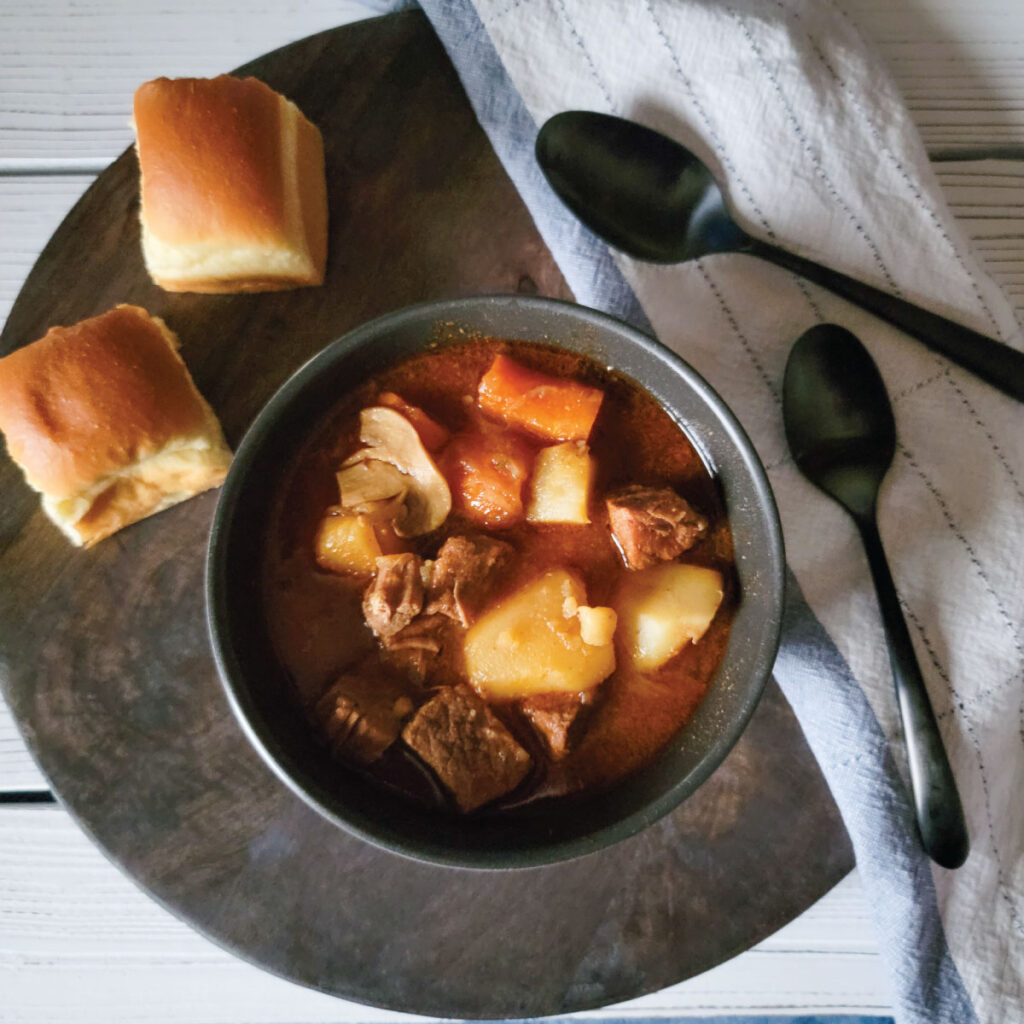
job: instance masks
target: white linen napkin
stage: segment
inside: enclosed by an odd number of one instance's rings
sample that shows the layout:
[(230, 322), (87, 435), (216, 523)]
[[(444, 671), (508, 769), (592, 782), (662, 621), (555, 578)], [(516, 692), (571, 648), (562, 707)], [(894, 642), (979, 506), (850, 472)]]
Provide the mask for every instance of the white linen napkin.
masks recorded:
[[(891, 974), (897, 1020), (919, 1024), (1023, 1021), (1024, 1005), (1024, 557), (1024, 408), (894, 329), (791, 274), (745, 256), (721, 256), (673, 267), (648, 266), (609, 252), (564, 210), (544, 183), (531, 157), (537, 125), (562, 109), (591, 109), (633, 118), (679, 139), (714, 167), (749, 232), (815, 258), (1021, 348), (1022, 336), (1008, 303), (972, 254), (949, 213), (910, 118), (879, 60), (835, 3), (819, 0), (421, 0), (458, 70), (479, 117), (580, 302), (649, 323), (658, 337), (701, 372), (731, 405), (755, 442), (776, 492), (795, 579), (776, 676), (794, 708), (845, 818)], [(954, 873), (930, 865), (914, 833), (890, 668), (861, 542), (849, 517), (802, 478), (789, 457), (781, 422), (781, 383), (788, 350), (801, 332), (821, 321), (841, 322), (861, 338), (878, 364), (894, 402), (900, 448), (880, 499), (881, 532), (964, 803), (973, 847), (966, 865)]]

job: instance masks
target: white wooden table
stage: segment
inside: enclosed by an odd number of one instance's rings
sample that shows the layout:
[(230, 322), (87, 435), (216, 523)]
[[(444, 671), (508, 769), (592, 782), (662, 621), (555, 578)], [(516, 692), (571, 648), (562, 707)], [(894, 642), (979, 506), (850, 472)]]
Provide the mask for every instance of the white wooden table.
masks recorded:
[[(293, 39), (374, 13), (354, 0), (308, 0), (290, 5), (264, 0), (179, 0), (171, 2), (39, 0), (29, 4), (0, 0), (0, 318), (5, 318), (29, 269), (53, 230), (93, 178), (131, 141), (128, 123), (134, 86), (156, 75), (214, 75)], [(204, 940), (143, 895), (95, 849), (56, 805), (0, 802), (0, 1023), (17, 1022), (248, 1022), (376, 1021), (401, 1018), (305, 990), (246, 965)], [(1020, 312), (1024, 306), (1024, 3), (1020, 0), (846, 0), (844, 7), (879, 46), (901, 86), (929, 150), (945, 161), (936, 165), (950, 205)], [(791, 925), (733, 961), (667, 991), (589, 1016), (622, 1018), (670, 1014), (697, 1016), (727, 1013), (888, 1013), (891, 1000), (855, 872)], [(27, 753), (8, 712), (0, 700), (0, 800), (46, 792), (47, 784)]]

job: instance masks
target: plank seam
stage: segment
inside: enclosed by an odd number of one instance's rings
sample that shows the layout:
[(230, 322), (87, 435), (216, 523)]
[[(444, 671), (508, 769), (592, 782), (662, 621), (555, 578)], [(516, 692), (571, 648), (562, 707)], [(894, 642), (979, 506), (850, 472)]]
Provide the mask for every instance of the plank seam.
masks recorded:
[[(34, 161), (29, 158), (0, 158), (0, 177), (19, 177), (99, 175), (117, 158), (91, 157)], [(959, 163), (995, 160), (1015, 162), (1024, 162), (1024, 143), (987, 143), (928, 149), (929, 159), (934, 163)]]
[(50, 790), (17, 790), (13, 791), (0, 792), (0, 806), (7, 805), (42, 804), (56, 804), (56, 799)]

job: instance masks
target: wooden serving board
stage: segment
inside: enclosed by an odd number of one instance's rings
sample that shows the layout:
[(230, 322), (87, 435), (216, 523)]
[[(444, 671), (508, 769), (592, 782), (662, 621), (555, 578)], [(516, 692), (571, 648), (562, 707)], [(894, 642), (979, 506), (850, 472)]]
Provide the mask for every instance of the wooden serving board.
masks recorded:
[[(635, 997), (703, 971), (757, 942), (809, 906), (852, 868), (853, 856), (834, 805), (792, 714), (773, 683), (741, 741), (715, 775), (675, 813), (633, 840), (568, 864), (494, 875), (422, 865), (378, 850), (328, 824), (277, 781), (248, 745), (221, 692), (206, 639), (202, 583), (206, 540), (217, 495), (209, 494), (143, 522), (87, 551), (72, 550), (45, 517), (7, 457), (0, 464), (0, 683), (26, 738), (64, 805), (109, 856), (158, 901), (220, 944), (273, 973), (350, 999), (422, 1014), (476, 1018), (559, 1014)], [(478, 293), (525, 291), (568, 298), (567, 287), (477, 124), (451, 65), (421, 13), (408, 12), (323, 33), (272, 53), (245, 68), (294, 100), (325, 133), (331, 214), (329, 272), (323, 288), (240, 296), (171, 295), (150, 284), (139, 253), (136, 160), (128, 151), (100, 177), (54, 235), (29, 277), (0, 338), (0, 353), (121, 302), (135, 302), (166, 319), (183, 340), (182, 354), (234, 443), (279, 384), (328, 341), (373, 316), (419, 300)]]

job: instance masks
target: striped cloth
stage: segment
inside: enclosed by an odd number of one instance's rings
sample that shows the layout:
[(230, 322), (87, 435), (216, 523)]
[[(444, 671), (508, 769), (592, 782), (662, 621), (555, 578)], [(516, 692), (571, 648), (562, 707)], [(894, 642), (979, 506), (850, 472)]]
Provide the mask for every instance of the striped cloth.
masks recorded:
[[(894, 330), (784, 271), (745, 257), (723, 256), (665, 269), (641, 264), (611, 253), (568, 215), (546, 187), (531, 156), (537, 126), (560, 109), (585, 108), (631, 117), (678, 138), (719, 169), (734, 207), (750, 230), (1019, 346), (1022, 336), (1007, 302), (966, 245), (952, 219), (897, 90), (852, 24), (829, 0), (422, 0), (488, 135), (579, 301), (646, 325), (704, 375), (732, 406), (758, 447), (778, 497), (792, 574), (785, 637), (775, 674), (801, 722), (850, 832), (891, 980), (896, 1019), (903, 1024), (1006, 1024), (1024, 1020), (1024, 674), (1024, 409)], [(894, 400), (900, 448), (881, 497), (881, 529), (916, 648), (962, 793), (973, 845), (967, 864), (955, 873), (934, 867), (916, 842), (887, 655), (864, 555), (850, 519), (800, 477), (786, 449), (780, 414), (781, 381), (787, 353), (798, 334), (821, 321), (838, 321), (857, 333), (874, 355)]]

